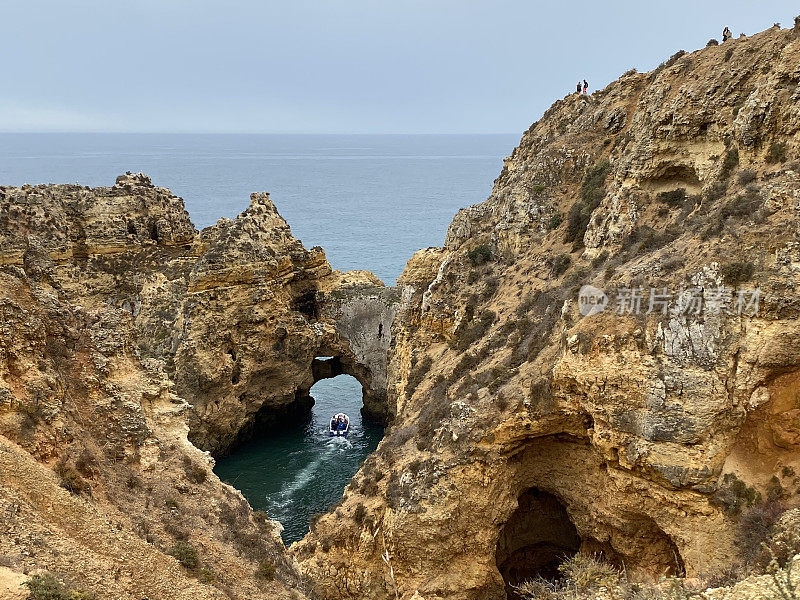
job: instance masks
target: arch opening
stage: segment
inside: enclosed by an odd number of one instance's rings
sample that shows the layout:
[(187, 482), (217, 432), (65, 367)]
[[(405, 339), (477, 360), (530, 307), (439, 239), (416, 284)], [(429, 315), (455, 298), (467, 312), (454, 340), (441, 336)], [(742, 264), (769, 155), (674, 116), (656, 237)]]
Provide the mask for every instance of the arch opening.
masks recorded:
[(518, 500), (518, 507), (503, 526), (499, 537), (496, 555), (496, 563), (505, 583), (508, 598), (518, 598), (513, 588), (524, 581), (540, 577), (551, 580), (559, 578), (558, 565), (566, 559), (576, 554), (582, 546), (582, 540), (565, 507), (556, 496), (538, 488), (531, 488), (523, 493)]
[[(282, 537), (286, 544), (299, 540), (308, 532), (310, 519), (316, 514), (325, 512), (341, 498), (344, 488), (369, 454), (374, 451), (383, 436), (382, 425), (362, 415), (364, 383), (345, 372), (339, 357), (316, 357), (312, 366), (315, 381), (308, 387), (297, 390), (294, 401), (277, 417), (274, 408), (264, 410), (266, 416), (258, 421), (258, 428), (248, 442), (241, 444), (232, 453), (218, 460), (215, 470), (219, 476), (241, 491), (254, 509), (263, 510), (284, 526)], [(340, 412), (348, 414), (352, 422), (347, 438), (333, 438), (329, 436), (328, 426), (331, 416)]]

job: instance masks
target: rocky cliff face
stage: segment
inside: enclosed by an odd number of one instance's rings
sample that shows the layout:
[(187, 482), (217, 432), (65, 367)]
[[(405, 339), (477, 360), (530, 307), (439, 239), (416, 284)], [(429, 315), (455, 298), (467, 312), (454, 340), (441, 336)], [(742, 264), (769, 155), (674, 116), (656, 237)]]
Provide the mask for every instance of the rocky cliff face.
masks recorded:
[[(319, 521), (294, 552), (323, 597), (505, 598), (507, 586), (536, 575), (548, 575), (561, 557), (579, 551), (601, 554), (639, 580), (677, 573), (695, 577), (723, 569), (740, 558), (739, 519), (746, 506), (768, 500), (797, 505), (800, 435), (798, 315), (798, 212), (800, 208), (800, 31), (776, 29), (673, 57), (651, 73), (629, 73), (592, 96), (571, 95), (555, 103), (525, 134), (505, 165), (487, 202), (459, 211), (450, 226), (444, 247), (419, 251), (410, 261), (400, 281), (404, 295), (394, 326), (388, 385), (397, 418), (376, 452), (349, 485), (339, 508)], [(578, 292), (586, 284), (606, 293), (606, 311), (587, 316)]]
[(44, 568), (107, 598), (286, 598), (301, 580), (279, 537), (279, 525), (252, 511), (239, 492), (221, 483), (210, 470), (213, 462), (206, 450), (220, 454), (277, 414), (310, 406), (309, 388), (320, 378), (351, 372), (364, 384), (365, 405), (378, 415), (391, 415), (385, 392), (386, 353), (396, 300), (371, 273), (333, 273), (321, 249), (306, 250), (278, 214), (267, 194), (254, 194), (245, 213), (197, 233), (181, 200), (140, 174), (121, 176), (113, 187), (92, 189), (59, 185), (0, 189), (0, 313), (3, 319), (0, 352), (0, 507), (6, 516), (0, 529), (0, 559), (14, 574)]
[[(800, 244), (796, 237), (800, 204), (800, 31), (776, 29), (671, 58), (650, 74), (629, 73), (592, 96), (571, 95), (556, 103), (526, 133), (506, 163), (488, 200), (456, 214), (443, 247), (422, 250), (412, 257), (396, 289), (386, 289), (369, 272), (333, 273), (320, 248), (304, 249), (265, 194), (254, 194), (247, 212), (197, 233), (179, 199), (141, 175), (123, 175), (110, 189), (70, 186), (0, 187), (0, 510), (0, 590), (43, 568), (108, 598), (281, 598), (307, 593), (324, 598), (503, 599), (511, 586), (536, 575), (551, 577), (562, 558), (582, 550), (624, 568), (632, 581), (677, 574), (695, 578), (723, 570), (752, 550), (741, 528), (750, 511), (798, 505), (800, 439), (798, 299)], [(389, 433), (348, 486), (341, 501), (288, 556), (278, 537), (279, 528), (213, 475), (211, 453), (223, 453), (275, 416), (307, 408), (315, 380), (349, 372), (363, 383), (365, 409), (394, 421)], [(705, 597), (734, 600), (773, 592), (757, 577)], [(782, 527), (784, 554), (797, 530), (796, 510)]]

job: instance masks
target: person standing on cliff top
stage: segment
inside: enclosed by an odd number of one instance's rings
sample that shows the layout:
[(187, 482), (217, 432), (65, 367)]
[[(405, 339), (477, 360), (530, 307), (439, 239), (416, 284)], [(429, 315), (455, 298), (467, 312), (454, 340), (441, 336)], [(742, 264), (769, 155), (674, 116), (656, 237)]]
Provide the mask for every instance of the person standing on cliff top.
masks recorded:
[(581, 92), (581, 85), (580, 80), (577, 84), (577, 93), (580, 94)]
[(584, 78), (583, 83), (583, 94), (587, 94), (588, 92), (588, 83)]
[(723, 31), (722, 37), (724, 42), (732, 38), (732, 33), (730, 29), (726, 26)]

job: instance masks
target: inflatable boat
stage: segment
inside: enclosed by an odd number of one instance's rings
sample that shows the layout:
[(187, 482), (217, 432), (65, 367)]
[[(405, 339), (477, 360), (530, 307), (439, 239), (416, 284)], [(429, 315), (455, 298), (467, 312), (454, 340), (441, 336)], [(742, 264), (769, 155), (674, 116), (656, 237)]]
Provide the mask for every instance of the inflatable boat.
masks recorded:
[(349, 432), (350, 421), (348, 416), (343, 413), (338, 413), (332, 417), (329, 426), (329, 435), (333, 437), (337, 436), (346, 437)]

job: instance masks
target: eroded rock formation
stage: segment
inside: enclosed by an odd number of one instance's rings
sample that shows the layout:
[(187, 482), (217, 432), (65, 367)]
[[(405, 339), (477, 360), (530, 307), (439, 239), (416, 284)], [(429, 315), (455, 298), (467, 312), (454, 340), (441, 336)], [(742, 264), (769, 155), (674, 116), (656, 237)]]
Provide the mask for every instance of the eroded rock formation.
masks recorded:
[[(214, 477), (208, 452), (223, 453), (268, 418), (310, 406), (309, 390), (315, 379), (336, 374), (320, 372), (315, 357), (332, 357), (340, 372), (352, 374), (363, 383), (366, 410), (387, 418), (392, 414), (385, 391), (387, 355), (396, 298), (372, 274), (332, 272), (321, 248), (307, 250), (296, 240), (266, 194), (253, 194), (247, 211), (197, 233), (181, 200), (140, 174), (120, 176), (111, 188), (51, 185), (0, 188), (0, 304), (3, 336), (0, 345), (0, 508), (5, 516), (0, 534), (0, 556), (13, 570), (48, 569), (109, 598), (270, 598), (286, 596), (300, 581), (295, 565), (285, 553), (277, 524), (253, 513), (242, 495)], [(188, 542), (200, 556), (185, 568), (166, 555)]]
[[(459, 211), (450, 226), (444, 247), (420, 251), (411, 259), (399, 283), (405, 290), (395, 323), (389, 370), (389, 395), (398, 412), (393, 427), (345, 491), (344, 501), (295, 547), (295, 554), (323, 597), (380, 598), (505, 598), (508, 573), (547, 574), (553, 548), (599, 553), (640, 580), (681, 573), (693, 577), (723, 569), (738, 558), (736, 515), (743, 505), (769, 498), (796, 505), (800, 462), (800, 416), (796, 395), (800, 371), (798, 215), (800, 208), (800, 32), (777, 29), (674, 57), (649, 74), (631, 72), (592, 96), (571, 95), (555, 103), (525, 134), (505, 165), (487, 202)], [(607, 311), (582, 318), (577, 292), (586, 283), (609, 293)], [(519, 513), (534, 494), (554, 501), (535, 518)], [(632, 292), (642, 289), (641, 311), (619, 300)], [(759, 289), (759, 309), (736, 310), (739, 296), (748, 303)], [(565, 521), (547, 525), (543, 512)]]

